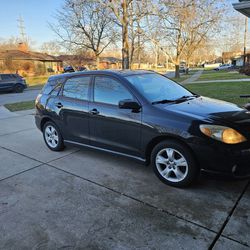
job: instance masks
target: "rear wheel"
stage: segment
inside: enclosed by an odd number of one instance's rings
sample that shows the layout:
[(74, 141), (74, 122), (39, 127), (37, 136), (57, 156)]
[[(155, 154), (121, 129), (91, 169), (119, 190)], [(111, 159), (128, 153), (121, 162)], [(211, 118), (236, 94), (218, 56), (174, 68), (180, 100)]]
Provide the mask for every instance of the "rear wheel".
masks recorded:
[(182, 187), (187, 186), (194, 182), (197, 177), (199, 172), (197, 166), (193, 157), (189, 149), (185, 146), (178, 142), (174, 140), (166, 140), (156, 145), (152, 152), (152, 160), (153, 170), (160, 180), (166, 184), (177, 187)]
[(14, 86), (14, 92), (17, 93), (22, 93), (24, 89), (24, 87), (20, 84), (18, 84)]
[(64, 149), (64, 145), (62, 136), (58, 128), (54, 123), (49, 121), (50, 122), (46, 122), (43, 127), (43, 134), (44, 140), (47, 146), (53, 151), (61, 151)]

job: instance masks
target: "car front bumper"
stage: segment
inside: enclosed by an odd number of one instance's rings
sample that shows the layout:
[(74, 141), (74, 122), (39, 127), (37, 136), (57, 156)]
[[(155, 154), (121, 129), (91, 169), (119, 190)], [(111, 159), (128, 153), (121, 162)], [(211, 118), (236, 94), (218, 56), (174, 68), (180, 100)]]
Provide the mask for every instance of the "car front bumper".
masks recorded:
[(228, 176), (236, 178), (250, 178), (250, 142), (246, 143), (241, 146), (231, 145), (224, 145), (221, 143), (216, 143), (203, 145), (199, 144), (193, 145), (191, 146), (201, 170), (204, 172), (209, 173)]

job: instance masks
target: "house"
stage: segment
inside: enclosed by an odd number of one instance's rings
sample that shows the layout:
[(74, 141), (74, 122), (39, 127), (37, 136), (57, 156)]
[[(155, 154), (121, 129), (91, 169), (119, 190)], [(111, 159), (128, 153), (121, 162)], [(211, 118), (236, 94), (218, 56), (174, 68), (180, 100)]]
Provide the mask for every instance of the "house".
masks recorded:
[(45, 53), (41, 53), (37, 52), (29, 51), (27, 45), (23, 43), (19, 43), (18, 49), (0, 51), (0, 72), (17, 72), (20, 74), (32, 75), (36, 74), (41, 75), (50, 72), (58, 72), (62, 71), (62, 61), (54, 56), (49, 55)]
[(122, 60), (118, 58), (112, 57), (100, 57), (100, 61), (99, 66), (100, 69), (121, 69), (122, 67)]
[[(237, 67), (242, 67), (244, 64), (244, 55), (240, 54), (242, 55), (235, 57), (234, 56), (231, 60), (232, 65), (236, 66)], [(245, 61), (246, 65), (250, 65), (250, 53), (246, 53), (245, 57)]]
[[(66, 66), (70, 65), (76, 68), (80, 66), (83, 66), (90, 69), (96, 69), (96, 62), (95, 58), (87, 54), (80, 54), (76, 55), (61, 55), (57, 57), (58, 59), (62, 61), (64, 66)], [(122, 68), (122, 60), (118, 58), (112, 57), (100, 57), (99, 64), (99, 69), (118, 69)]]
[(236, 58), (234, 59), (241, 57), (242, 53), (241, 51), (230, 51), (228, 52), (222, 52), (222, 60), (224, 64), (232, 64), (233, 59)]

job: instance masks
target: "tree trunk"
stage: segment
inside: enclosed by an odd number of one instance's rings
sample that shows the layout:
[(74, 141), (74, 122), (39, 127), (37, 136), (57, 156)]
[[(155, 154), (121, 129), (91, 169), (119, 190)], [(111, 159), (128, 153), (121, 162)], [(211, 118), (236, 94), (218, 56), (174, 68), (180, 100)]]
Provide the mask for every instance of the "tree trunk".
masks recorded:
[(175, 78), (180, 78), (179, 66), (179, 62), (178, 64), (175, 64)]
[(122, 4), (123, 10), (123, 14), (122, 31), (122, 68), (125, 69), (129, 69), (129, 45), (128, 28), (128, 5), (127, 0), (123, 0), (123, 6)]
[(99, 54), (94, 55), (96, 56), (96, 67), (98, 71), (100, 68), (100, 59)]

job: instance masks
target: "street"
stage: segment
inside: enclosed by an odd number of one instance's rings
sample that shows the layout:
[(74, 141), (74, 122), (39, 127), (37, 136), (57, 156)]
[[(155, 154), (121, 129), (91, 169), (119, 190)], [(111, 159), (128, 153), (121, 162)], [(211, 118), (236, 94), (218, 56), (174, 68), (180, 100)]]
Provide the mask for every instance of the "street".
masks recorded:
[(40, 89), (31, 89), (27, 88), (29, 89), (25, 89), (23, 93), (0, 93), (0, 106), (6, 104), (20, 102), (26, 101), (35, 100), (36, 97), (40, 91)]
[(207, 249), (212, 246), (216, 249), (249, 249), (250, 243), (250, 189), (248, 181), (226, 181), (203, 178), (195, 186), (185, 189), (179, 189), (164, 185), (154, 175), (151, 169), (132, 160), (102, 152), (86, 149), (68, 148), (62, 152), (53, 152), (47, 149), (42, 137), (42, 133), (35, 128), (32, 112), (26, 111), (7, 118), (0, 118), (0, 195), (0, 249), (56, 249), (61, 248), (72, 249)]

